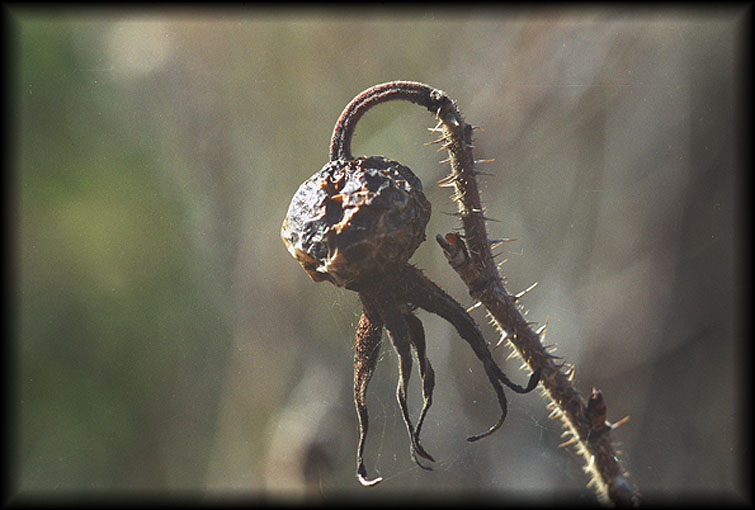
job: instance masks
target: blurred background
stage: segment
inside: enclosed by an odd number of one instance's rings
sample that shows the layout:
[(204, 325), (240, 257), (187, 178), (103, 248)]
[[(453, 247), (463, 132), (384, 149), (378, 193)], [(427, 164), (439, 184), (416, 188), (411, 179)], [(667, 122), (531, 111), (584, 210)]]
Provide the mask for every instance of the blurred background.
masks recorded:
[[(360, 311), (356, 294), (310, 280), (278, 238), (281, 223), (296, 187), (326, 163), (331, 129), (343, 108), (360, 90), (395, 79), (422, 81), (448, 92), (475, 126), (478, 158), (496, 158), (480, 181), (491, 237), (517, 237), (498, 250), (511, 293), (540, 282), (522, 301), (531, 322), (549, 322), (547, 339), (576, 371), (576, 386), (585, 396), (596, 386), (606, 397), (610, 422), (631, 416), (613, 435), (631, 479), (647, 497), (744, 496), (743, 461), (749, 458), (741, 409), (750, 399), (741, 374), (742, 198), (741, 87), (750, 67), (742, 50), (746, 10), (600, 9), (343, 11), (339, 9), (72, 10), (16, 7), (6, 10), (11, 30), (11, 274), (15, 276), (11, 304), (11, 492), (29, 495), (135, 493), (302, 499), (353, 497), (365, 502), (386, 495), (465, 493), (528, 499), (568, 496), (591, 502), (594, 496), (573, 447), (560, 447), (562, 429), (539, 394), (509, 395), (509, 414), (502, 431), (476, 444), (464, 440), (497, 420), (497, 401), (478, 360), (447, 323), (422, 312), (437, 383), (434, 402), (423, 428), (423, 444), (438, 462), (431, 473), (414, 466), (395, 397), (398, 359), (387, 341), (369, 391), (370, 429), (365, 452), (368, 473), (386, 478), (379, 486), (364, 490), (354, 478), (357, 425), (351, 391), (353, 333)], [(434, 213), (414, 262), (467, 307), (473, 302), (432, 238), (458, 227), (448, 190), (435, 185), (447, 172), (432, 141), (433, 116), (415, 105), (395, 102), (373, 109), (359, 124), (353, 146), (355, 155), (384, 155), (410, 166), (423, 181)], [(511, 379), (523, 384), (529, 375), (503, 346), (494, 353)], [(491, 344), (498, 338), (480, 307), (472, 313)], [(422, 403), (416, 371), (408, 398), (415, 417)]]

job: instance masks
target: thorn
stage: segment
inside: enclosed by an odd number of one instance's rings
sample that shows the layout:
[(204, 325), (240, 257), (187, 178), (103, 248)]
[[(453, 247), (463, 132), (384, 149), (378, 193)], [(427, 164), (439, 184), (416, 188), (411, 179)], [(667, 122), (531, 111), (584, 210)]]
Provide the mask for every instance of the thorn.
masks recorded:
[(629, 421), (630, 417), (629, 415), (628, 415), (618, 421), (611, 424), (609, 426), (611, 430), (614, 430), (625, 423)]
[(547, 327), (549, 323), (549, 316), (550, 315), (546, 316), (545, 324), (539, 328), (534, 332), (540, 337), (541, 343), (544, 339), (547, 331)]
[(498, 239), (489, 239), (488, 241), (490, 244), (490, 249), (494, 249), (504, 243), (509, 242), (518, 241), (518, 238), (502, 238)]
[(572, 438), (566, 441), (557, 446), (560, 448), (564, 448), (562, 447), (568, 446), (577, 442), (577, 438), (576, 437), (572, 437)]
[(435, 127), (431, 128), (426, 128), (431, 132), (442, 132), (441, 125), (442, 127), (442, 121), (439, 120)]
[(563, 411), (560, 408), (556, 407), (549, 413), (548, 418), (550, 419), (554, 419), (558, 418), (563, 415)]
[(447, 149), (452, 145), (453, 145), (453, 141), (450, 140), (448, 141), (438, 149), (438, 152), (440, 152)]
[(503, 344), (508, 337), (509, 336), (509, 332), (504, 330), (501, 337), (495, 345), (494, 348), (497, 348)]
[(465, 141), (465, 147), (470, 149), (474, 149), (476, 148), (473, 144), (467, 143)]
[(482, 305), (481, 301), (477, 301), (477, 302), (473, 304), (473, 305), (466, 309), (467, 314), (468, 313), (481, 306)]
[(477, 208), (472, 208), (469, 213), (475, 214), (479, 214), (482, 220), (486, 221), (495, 222), (500, 222), (500, 220), (488, 217), (483, 214), (485, 212), (481, 209)]
[(428, 146), (444, 142), (447, 142), (446, 137), (441, 137), (441, 138), (428, 142), (427, 142), (422, 145), (427, 146)]
[(456, 181), (456, 176), (453, 174), (449, 174), (443, 178), (438, 181), (437, 182), (439, 186), (444, 187), (449, 187), (453, 186)]
[(474, 163), (475, 165), (480, 164), (484, 164), (491, 163), (495, 161), (495, 158), (491, 158), (489, 159), (485, 159), (475, 160)]
[(504, 259), (496, 265), (499, 267), (499, 268), (509, 260), (510, 259), (506, 258)]
[(478, 130), (482, 132), (484, 132), (484, 130), (481, 126), (473, 125), (475, 126), (470, 125), (470, 128), (473, 130)]
[[(537, 287), (538, 283), (539, 282), (534, 282), (534, 283), (524, 290), (512, 296), (515, 301), (518, 300), (536, 287)], [(547, 320), (546, 323), (547, 325)]]
[(438, 164), (445, 164), (450, 163), (451, 159), (452, 158), (447, 158), (438, 162), (440, 163)]

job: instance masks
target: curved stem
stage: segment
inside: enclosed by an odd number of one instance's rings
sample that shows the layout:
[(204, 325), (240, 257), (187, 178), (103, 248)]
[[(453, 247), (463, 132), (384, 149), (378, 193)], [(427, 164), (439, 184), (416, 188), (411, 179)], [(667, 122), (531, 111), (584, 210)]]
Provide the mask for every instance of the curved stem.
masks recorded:
[(349, 160), (353, 159), (351, 152), (351, 141), (356, 125), (361, 117), (373, 106), (392, 100), (406, 100), (425, 107), (436, 115), (449, 108), (454, 109), (451, 100), (441, 91), (419, 82), (405, 81), (394, 81), (373, 86), (359, 94), (345, 107), (336, 124), (331, 138), (330, 153), (330, 160)]

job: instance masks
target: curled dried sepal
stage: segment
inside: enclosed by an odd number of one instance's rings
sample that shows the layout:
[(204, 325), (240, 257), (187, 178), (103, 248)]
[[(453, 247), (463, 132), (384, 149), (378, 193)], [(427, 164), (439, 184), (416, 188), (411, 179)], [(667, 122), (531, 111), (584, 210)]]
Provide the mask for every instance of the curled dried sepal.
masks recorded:
[(327, 280), (339, 286), (357, 290), (365, 282), (398, 265), (406, 263), (425, 238), (425, 228), (430, 217), (431, 207), (422, 191), (421, 182), (408, 167), (382, 157), (364, 157), (346, 161), (339, 160), (329, 162), (317, 173), (303, 183), (293, 198), (282, 226), (281, 236), (289, 251), (315, 281)]

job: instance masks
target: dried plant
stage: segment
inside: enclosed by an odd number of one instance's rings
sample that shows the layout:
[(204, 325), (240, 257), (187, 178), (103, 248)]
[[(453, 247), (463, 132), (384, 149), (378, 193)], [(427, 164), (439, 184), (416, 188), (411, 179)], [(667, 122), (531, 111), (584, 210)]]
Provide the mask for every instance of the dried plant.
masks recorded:
[[(532, 390), (539, 381), (554, 416), (562, 418), (569, 439), (560, 446), (575, 445), (601, 501), (622, 504), (639, 504), (639, 492), (629, 481), (613, 447), (609, 433), (624, 420), (611, 424), (606, 420), (607, 407), (601, 392), (595, 389), (586, 401), (573, 386), (575, 369), (548, 352), (542, 342), (547, 324), (534, 331), (521, 313), (516, 301), (533, 287), (513, 296), (506, 291), (490, 247), (503, 241), (489, 238), (476, 180), (479, 164), (490, 162), (474, 160), (472, 136), (475, 127), (465, 122), (455, 102), (441, 91), (417, 82), (396, 81), (370, 87), (352, 100), (337, 121), (330, 144), (330, 163), (301, 186), (291, 203), (282, 231), (283, 242), (315, 281), (326, 280), (359, 293), (364, 310), (358, 326), (355, 353), (354, 395), (360, 424), (360, 437), (357, 455), (357, 476), (364, 485), (376, 485), (382, 478), (367, 479), (362, 456), (368, 425), (365, 391), (375, 366), (384, 325), (400, 360), (397, 396), (409, 435), (411, 456), (423, 468), (416, 456), (433, 461), (418, 440), (421, 426), (432, 400), (434, 373), (425, 353), (425, 339), (422, 324), (412, 312), (419, 306), (450, 321), (482, 362), (502, 408), (501, 418), (487, 431), (468, 438), (471, 442), (487, 436), (499, 428), (506, 416), (506, 400), (501, 383), (520, 393)], [(462, 306), (407, 262), (424, 238), (430, 210), (419, 179), (404, 165), (384, 158), (353, 158), (350, 146), (356, 124), (365, 112), (377, 104), (396, 99), (408, 100), (429, 109), (439, 121), (432, 131), (441, 135), (434, 142), (449, 153), (451, 173), (438, 184), (452, 188), (464, 234), (452, 233), (435, 237), (452, 268), (459, 274), (474, 299), (485, 306), (503, 341), (508, 340), (533, 373), (526, 388), (513, 384), (498, 367), (474, 321)], [(406, 402), (406, 386), (411, 368), (411, 349), (415, 352), (423, 385), (424, 404), (416, 428), (409, 419)]]

